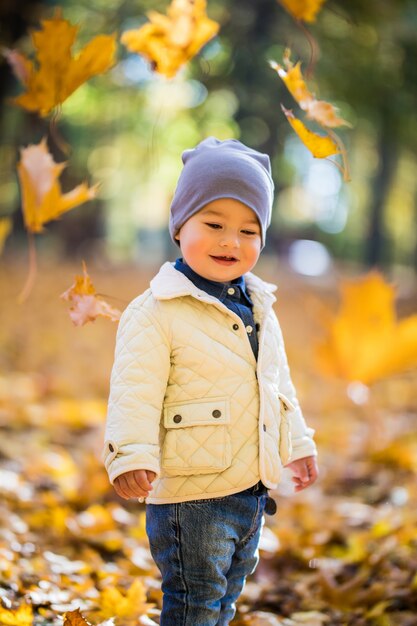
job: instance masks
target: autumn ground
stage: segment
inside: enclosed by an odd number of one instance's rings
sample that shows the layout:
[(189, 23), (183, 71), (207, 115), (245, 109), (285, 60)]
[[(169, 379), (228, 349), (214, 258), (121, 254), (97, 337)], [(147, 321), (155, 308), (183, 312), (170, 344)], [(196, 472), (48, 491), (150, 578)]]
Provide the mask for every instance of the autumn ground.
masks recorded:
[[(57, 297), (70, 286), (81, 265), (41, 257), (37, 281), (28, 302), (19, 306), (15, 300), (25, 278), (25, 264), (7, 259), (0, 268), (1, 309), (0, 314), (0, 591), (3, 607), (0, 611), (0, 624), (61, 624), (65, 612), (67, 624), (76, 622), (72, 611), (78, 608), (89, 622), (97, 624), (115, 617), (116, 626), (127, 624), (157, 624), (161, 598), (158, 573), (150, 558), (144, 531), (144, 505), (119, 500), (109, 486), (100, 458), (109, 377), (113, 356), (116, 324), (100, 319), (79, 329), (72, 326), (67, 313), (67, 304)], [(374, 384), (365, 403), (355, 404), (348, 396), (345, 383), (325, 380), (317, 371), (313, 346), (320, 336), (320, 311), (337, 303), (336, 278), (306, 282), (289, 274), (274, 261), (259, 267), (260, 275), (279, 284), (277, 309), (284, 331), (293, 375), (308, 422), (315, 428), (322, 470), (317, 485), (294, 496), (288, 475), (277, 493), (278, 515), (267, 519), (261, 546), (261, 563), (242, 595), (235, 624), (258, 626), (286, 625), (328, 626), (411, 626), (417, 624), (417, 389), (415, 373), (398, 376)], [(98, 292), (108, 295), (107, 301), (121, 309), (141, 290), (152, 273), (132, 266), (116, 269), (92, 262), (88, 268)], [(408, 314), (416, 304), (404, 296), (400, 303), (401, 313)], [(358, 398), (368, 390), (355, 386), (349, 395)]]

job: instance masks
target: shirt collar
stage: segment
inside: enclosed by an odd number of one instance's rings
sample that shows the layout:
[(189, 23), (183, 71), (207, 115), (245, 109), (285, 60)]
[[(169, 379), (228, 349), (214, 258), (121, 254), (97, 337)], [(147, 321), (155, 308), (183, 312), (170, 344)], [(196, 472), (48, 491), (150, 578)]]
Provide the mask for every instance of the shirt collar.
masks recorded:
[(203, 277), (194, 271), (189, 265), (184, 262), (182, 258), (177, 258), (174, 265), (175, 269), (181, 272), (197, 287), (209, 294), (217, 298), (221, 301), (232, 297), (227, 293), (231, 285), (238, 287), (235, 297), (238, 300), (246, 300), (249, 305), (253, 305), (246, 288), (244, 276), (241, 276), (228, 282), (219, 282), (210, 280)]

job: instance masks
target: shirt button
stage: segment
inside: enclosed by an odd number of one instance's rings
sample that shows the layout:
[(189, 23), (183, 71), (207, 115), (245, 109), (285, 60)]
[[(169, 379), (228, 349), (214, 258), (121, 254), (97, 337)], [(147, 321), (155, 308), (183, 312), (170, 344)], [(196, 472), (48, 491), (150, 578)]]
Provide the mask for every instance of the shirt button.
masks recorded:
[(233, 323), (233, 328), (234, 330), (238, 330), (239, 329), (239, 325), (235, 323), (234, 325)]
[(221, 415), (221, 411), (217, 409), (212, 412), (212, 416), (215, 418), (219, 418)]
[(245, 330), (246, 330), (248, 334), (251, 334), (253, 330), (253, 327), (249, 325), (248, 324), (245, 328)]
[(173, 421), (176, 423), (180, 423), (182, 419), (182, 416), (178, 414), (177, 414), (173, 417)]
[(114, 448), (112, 444), (109, 444), (109, 450), (110, 452), (114, 452)]
[(231, 288), (228, 288), (227, 292), (229, 295), (233, 295), (235, 293), (235, 289), (230, 287)]

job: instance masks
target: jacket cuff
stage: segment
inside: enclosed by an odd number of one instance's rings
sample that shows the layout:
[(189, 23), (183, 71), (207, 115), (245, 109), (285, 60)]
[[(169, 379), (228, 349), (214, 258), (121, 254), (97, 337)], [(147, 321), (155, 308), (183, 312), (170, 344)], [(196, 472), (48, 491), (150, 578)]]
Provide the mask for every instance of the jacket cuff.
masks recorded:
[(150, 444), (118, 444), (114, 439), (106, 439), (102, 455), (102, 459), (109, 476), (109, 479), (112, 485), (114, 481), (120, 474), (135, 470), (146, 470), (155, 472), (157, 479), (161, 473), (159, 461), (159, 446)]

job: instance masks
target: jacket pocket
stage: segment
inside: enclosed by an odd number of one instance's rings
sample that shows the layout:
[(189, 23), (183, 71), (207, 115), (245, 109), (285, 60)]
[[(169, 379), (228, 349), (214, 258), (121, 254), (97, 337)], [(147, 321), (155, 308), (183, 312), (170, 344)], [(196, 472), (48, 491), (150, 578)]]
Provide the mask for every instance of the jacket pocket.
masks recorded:
[(285, 465), (289, 462), (292, 454), (292, 440), (289, 413), (295, 409), (294, 405), (290, 402), (284, 394), (278, 392), (278, 396), (280, 403), (280, 418), (279, 441), (279, 452), (282, 464)]
[(230, 400), (223, 397), (188, 401), (188, 402), (164, 404), (164, 426), (166, 430), (162, 448), (162, 454), (161, 465), (165, 475), (184, 475), (218, 473), (229, 467), (232, 461), (232, 453), (231, 438), (228, 425), (230, 424)]
[(108, 470), (110, 465), (114, 458), (117, 456), (119, 448), (114, 440), (107, 439), (104, 444), (102, 455), (102, 459), (105, 467), (108, 472)]

